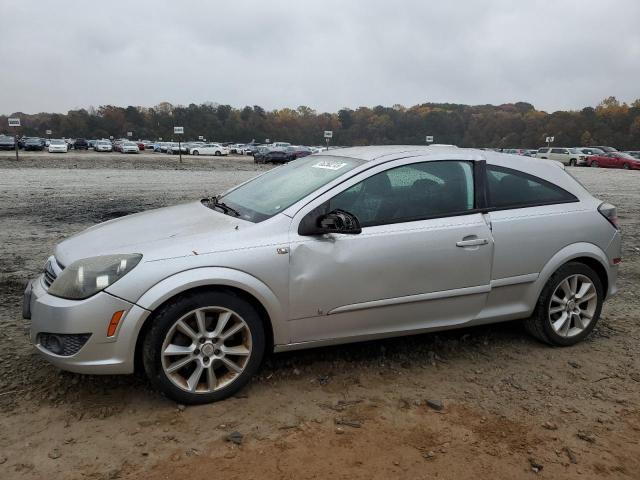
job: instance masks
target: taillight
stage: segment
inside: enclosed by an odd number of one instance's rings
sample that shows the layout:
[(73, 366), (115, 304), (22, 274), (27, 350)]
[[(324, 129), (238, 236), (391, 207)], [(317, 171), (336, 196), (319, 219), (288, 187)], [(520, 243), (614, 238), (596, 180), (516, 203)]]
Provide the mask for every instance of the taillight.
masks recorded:
[(617, 209), (614, 205), (604, 202), (598, 208), (599, 213), (605, 217), (617, 230), (620, 230), (619, 220), (617, 214)]

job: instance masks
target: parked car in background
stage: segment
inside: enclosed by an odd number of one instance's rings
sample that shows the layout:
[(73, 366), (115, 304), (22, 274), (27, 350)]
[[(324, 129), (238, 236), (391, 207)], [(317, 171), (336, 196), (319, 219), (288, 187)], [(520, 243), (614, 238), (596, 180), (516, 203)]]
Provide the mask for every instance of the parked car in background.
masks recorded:
[(137, 154), (140, 151), (138, 146), (137, 143), (130, 141), (125, 141), (121, 143), (120, 149), (121, 153), (125, 154), (128, 153), (133, 153)]
[(111, 142), (107, 140), (97, 140), (94, 145), (94, 150), (97, 152), (110, 152), (113, 150), (113, 146)]
[(259, 147), (264, 145), (253, 143), (255, 144), (246, 144), (245, 146), (245, 150), (247, 155), (253, 155), (257, 152)]
[(15, 150), (16, 143), (15, 142), (15, 138), (12, 136), (8, 136), (4, 135), (6, 136), (0, 136), (0, 150)]
[(122, 146), (125, 140), (119, 139), (115, 139), (117, 140), (113, 140), (112, 143), (113, 151), (122, 152)]
[(141, 151), (145, 150), (145, 146), (144, 142), (138, 141), (136, 142), (135, 142), (139, 149), (139, 151)]
[[(556, 163), (475, 150), (440, 147), (383, 146), (338, 149), (327, 154), (306, 157), (267, 172), (224, 193), (196, 202), (144, 212), (96, 225), (59, 243), (45, 264), (44, 273), (29, 282), (23, 296), (23, 316), (30, 320), (30, 339), (39, 354), (59, 368), (87, 374), (132, 374), (139, 361), (151, 383), (173, 400), (185, 404), (206, 403), (230, 397), (243, 388), (260, 367), (265, 354), (522, 319), (526, 330), (541, 341), (554, 346), (571, 346), (587, 338), (597, 325), (604, 301), (615, 295), (622, 246), (615, 207), (594, 197)], [(576, 353), (564, 350), (565, 361)]]
[(221, 156), (229, 154), (229, 150), (225, 147), (220, 144), (216, 143), (210, 143), (208, 144), (200, 145), (191, 148), (189, 152), (192, 155), (210, 155)]
[(527, 151), (526, 149), (505, 149), (504, 148), (503, 153), (507, 153), (512, 154), (521, 155), (525, 156)]
[(87, 140), (88, 145), (89, 149), (94, 149), (95, 145), (95, 144), (97, 140), (91, 139), (92, 140)]
[(295, 146), (291, 145), (285, 149), (288, 155), (289, 161), (304, 157), (312, 154), (311, 148), (304, 146)]
[(89, 144), (86, 139), (80, 138), (79, 138), (74, 141), (73, 146), (74, 150), (88, 150), (89, 148)]
[(275, 148), (268, 146), (260, 146), (257, 150), (253, 155), (255, 163), (261, 164), (270, 163), (285, 163), (289, 161), (289, 156), (287, 151), (283, 148)]
[(601, 150), (606, 153), (616, 152), (618, 151), (616, 148), (607, 146), (593, 146), (590, 148), (596, 148)]
[(274, 142), (269, 145), (269, 146), (273, 148), (285, 148), (290, 146), (292, 145), (288, 142)]
[(44, 150), (45, 147), (43, 139), (36, 137), (30, 137), (25, 140), (24, 145), (24, 150), (27, 151), (40, 151)]
[(640, 159), (640, 151), (628, 151), (624, 153), (626, 153), (630, 155), (635, 158)]
[(587, 159), (589, 156), (596, 155), (600, 155), (605, 153), (605, 152), (597, 148), (593, 147), (577, 147), (576, 149), (584, 155), (585, 155), (585, 158), (579, 161), (577, 165), (580, 166), (587, 166), (588, 164)]
[(587, 165), (591, 167), (634, 169), (640, 169), (640, 160), (627, 153), (615, 151), (616, 152), (610, 152), (599, 155), (595, 155), (587, 157)]
[(586, 160), (586, 156), (574, 148), (567, 148), (555, 147), (547, 148), (539, 148), (535, 158), (547, 159), (559, 161), (565, 165), (577, 166), (579, 162)]
[(48, 147), (48, 151), (51, 153), (67, 153), (68, 151), (68, 145), (66, 141), (62, 139), (51, 139)]
[(184, 154), (188, 154), (189, 149), (188, 144), (180, 142), (181, 143), (175, 142), (174, 142), (167, 146), (166, 154), (179, 154), (180, 152)]

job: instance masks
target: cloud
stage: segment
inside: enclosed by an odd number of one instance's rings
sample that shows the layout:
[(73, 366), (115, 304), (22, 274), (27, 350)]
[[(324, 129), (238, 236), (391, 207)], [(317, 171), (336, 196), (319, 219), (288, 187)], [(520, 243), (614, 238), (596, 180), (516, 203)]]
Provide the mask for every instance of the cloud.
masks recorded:
[(431, 101), (478, 104), (527, 101), (545, 110), (582, 108), (612, 94), (627, 102), (639, 98), (640, 59), (640, 3), (636, 0), (614, 0), (607, 2), (569, 0), (539, 1), (476, 0), (463, 2), (354, 0), (297, 1), (173, 2), (155, 0), (92, 2), (59, 0), (46, 5), (34, 0), (4, 1), (0, 5), (3, 27), (0, 55), (4, 60), (0, 83), (0, 109), (1, 113), (55, 111), (106, 104), (152, 106), (162, 101), (183, 104), (211, 101), (239, 106), (257, 104), (267, 108), (304, 105), (323, 111), (335, 111), (343, 106), (410, 104)]

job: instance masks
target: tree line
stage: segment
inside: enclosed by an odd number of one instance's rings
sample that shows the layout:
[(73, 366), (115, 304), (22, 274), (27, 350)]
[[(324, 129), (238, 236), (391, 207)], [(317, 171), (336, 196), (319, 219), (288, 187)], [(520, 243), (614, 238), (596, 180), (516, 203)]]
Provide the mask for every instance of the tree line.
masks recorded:
[(46, 130), (51, 130), (53, 137), (78, 138), (120, 138), (131, 132), (134, 139), (175, 140), (173, 126), (184, 126), (184, 139), (196, 139), (201, 135), (210, 141), (263, 142), (267, 139), (309, 145), (322, 144), (324, 130), (333, 130), (332, 145), (424, 144), (426, 135), (432, 135), (435, 142), (474, 147), (507, 148), (535, 148), (543, 145), (547, 136), (555, 137), (554, 145), (571, 146), (610, 145), (622, 149), (640, 149), (640, 98), (629, 105), (610, 96), (595, 107), (587, 107), (577, 111), (543, 112), (526, 102), (498, 105), (468, 105), (445, 103), (425, 103), (408, 107), (400, 105), (368, 107), (344, 108), (335, 113), (322, 113), (305, 106), (268, 111), (257, 105), (240, 108), (207, 102), (199, 105), (180, 106), (164, 102), (152, 108), (131, 106), (123, 107), (107, 105), (88, 109), (70, 110), (66, 114), (54, 113), (25, 114), (19, 112), (0, 117), (0, 132), (12, 133), (7, 126), (7, 117), (21, 117), (22, 126), (19, 133), (28, 136), (45, 136)]

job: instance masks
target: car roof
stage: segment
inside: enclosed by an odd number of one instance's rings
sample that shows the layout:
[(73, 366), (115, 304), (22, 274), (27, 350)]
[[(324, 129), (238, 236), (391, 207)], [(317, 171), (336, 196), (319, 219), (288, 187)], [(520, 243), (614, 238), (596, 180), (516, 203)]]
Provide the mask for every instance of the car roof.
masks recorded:
[(421, 161), (451, 160), (474, 161), (484, 160), (489, 164), (514, 169), (549, 180), (553, 179), (555, 183), (564, 188), (568, 186), (564, 175), (558, 172), (565, 169), (561, 162), (499, 152), (469, 148), (460, 148), (450, 145), (431, 145), (427, 146), (405, 145), (389, 145), (385, 146), (370, 146), (339, 148), (314, 154), (314, 156), (346, 158), (353, 158), (361, 160), (365, 163), (352, 171), (353, 173), (371, 168), (376, 165), (400, 159), (414, 157), (421, 157)]
[(431, 145), (427, 146), (415, 145), (385, 145), (381, 146), (369, 146), (338, 148), (321, 152), (322, 155), (329, 156), (348, 157), (366, 161), (374, 161), (379, 160), (386, 161), (406, 157), (427, 155), (440, 154), (448, 154), (466, 152), (480, 152), (480, 150), (466, 148), (462, 149), (451, 145)]

